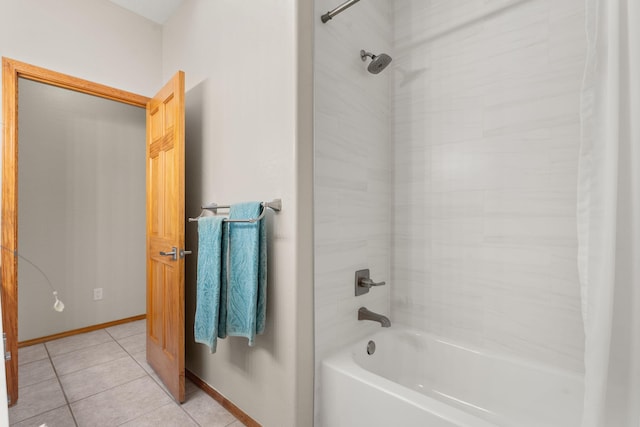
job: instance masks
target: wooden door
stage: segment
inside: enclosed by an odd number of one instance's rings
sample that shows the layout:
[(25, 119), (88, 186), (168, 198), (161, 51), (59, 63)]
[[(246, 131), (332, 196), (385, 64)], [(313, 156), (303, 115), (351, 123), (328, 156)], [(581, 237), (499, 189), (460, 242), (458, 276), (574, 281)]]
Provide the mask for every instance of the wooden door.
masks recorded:
[(183, 402), (185, 390), (184, 375), (184, 182), (184, 72), (179, 72), (147, 103), (147, 164), (146, 168), (147, 220), (147, 360), (178, 402)]
[(1, 209), (2, 221), (0, 225), (1, 234), (0, 251), (1, 271), (0, 275), (3, 331), (6, 335), (6, 343), (7, 359), (5, 365), (7, 384), (7, 391), (10, 407), (18, 402), (18, 254), (18, 92), (19, 78), (27, 79), (71, 90), (144, 108), (150, 100), (146, 97), (57, 72), (8, 58), (2, 57), (2, 116), (4, 121), (2, 149), (2, 204)]

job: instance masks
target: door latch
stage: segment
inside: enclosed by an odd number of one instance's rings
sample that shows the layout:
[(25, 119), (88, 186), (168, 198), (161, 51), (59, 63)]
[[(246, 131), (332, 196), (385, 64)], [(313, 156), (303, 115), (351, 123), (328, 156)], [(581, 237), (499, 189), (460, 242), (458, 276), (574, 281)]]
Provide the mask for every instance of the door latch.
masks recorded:
[(178, 251), (176, 247), (172, 247), (172, 251), (168, 252), (161, 251), (158, 253), (162, 256), (168, 256), (172, 257), (172, 260), (177, 260), (178, 258)]
[(172, 247), (172, 250), (169, 252), (160, 251), (159, 254), (162, 256), (168, 256), (172, 257), (172, 260), (178, 260), (178, 257), (183, 260), (187, 254), (188, 255), (192, 254), (192, 251), (181, 249), (178, 251), (177, 247)]
[(11, 352), (9, 351), (7, 351), (7, 337), (5, 332), (3, 332), (3, 345), (4, 355), (5, 361), (9, 361), (12, 359)]

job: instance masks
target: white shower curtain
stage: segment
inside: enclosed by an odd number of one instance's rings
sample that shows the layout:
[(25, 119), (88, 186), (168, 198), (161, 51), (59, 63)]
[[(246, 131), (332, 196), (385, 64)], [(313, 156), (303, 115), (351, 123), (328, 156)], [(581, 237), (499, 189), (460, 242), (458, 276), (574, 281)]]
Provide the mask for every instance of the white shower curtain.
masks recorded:
[(582, 305), (585, 328), (585, 402), (582, 427), (640, 427), (640, 0), (586, 0), (588, 49), (581, 103), (582, 135), (579, 169), (578, 202), (578, 262), (582, 295)]

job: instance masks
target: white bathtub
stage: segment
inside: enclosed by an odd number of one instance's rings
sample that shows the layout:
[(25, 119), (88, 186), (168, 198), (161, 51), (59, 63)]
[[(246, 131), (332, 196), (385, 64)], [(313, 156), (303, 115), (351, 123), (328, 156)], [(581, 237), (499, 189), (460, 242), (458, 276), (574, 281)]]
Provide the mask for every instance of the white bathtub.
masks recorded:
[[(459, 345), (429, 334), (406, 329), (398, 329), (393, 325), (322, 362), (320, 417), (323, 427), (375, 427), (379, 426), (426, 427), (507, 427), (576, 427), (580, 425), (582, 408), (583, 388), (581, 376)], [(370, 339), (376, 343), (376, 352), (371, 355), (367, 355), (367, 344)]]

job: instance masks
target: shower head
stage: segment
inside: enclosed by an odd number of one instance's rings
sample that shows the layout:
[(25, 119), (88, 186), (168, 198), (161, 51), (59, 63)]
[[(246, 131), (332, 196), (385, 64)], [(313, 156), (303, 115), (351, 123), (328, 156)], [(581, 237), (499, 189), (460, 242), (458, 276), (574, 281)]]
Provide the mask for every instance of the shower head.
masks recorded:
[(392, 60), (390, 56), (384, 53), (376, 55), (361, 49), (360, 54), (362, 61), (366, 61), (366, 57), (370, 57), (372, 60), (368, 67), (368, 71), (373, 74), (377, 74), (387, 67)]

